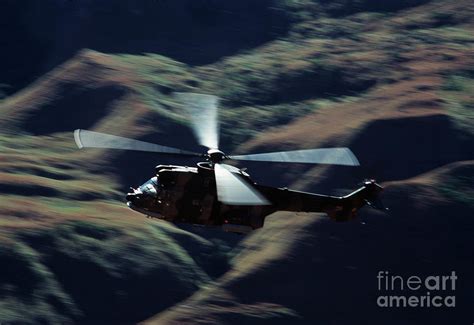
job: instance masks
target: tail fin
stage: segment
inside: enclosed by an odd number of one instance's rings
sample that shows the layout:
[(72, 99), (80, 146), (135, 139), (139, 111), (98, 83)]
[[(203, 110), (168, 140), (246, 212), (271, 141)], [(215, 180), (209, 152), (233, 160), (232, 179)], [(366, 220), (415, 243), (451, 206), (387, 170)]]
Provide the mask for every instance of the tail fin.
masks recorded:
[(350, 200), (353, 205), (358, 209), (362, 207), (366, 204), (374, 208), (378, 209), (385, 210), (379, 197), (380, 193), (384, 190), (382, 186), (376, 183), (376, 181), (372, 179), (373, 180), (367, 180), (363, 182), (363, 186), (345, 197), (346, 199)]
[(367, 205), (373, 208), (385, 211), (388, 210), (383, 205), (379, 197), (380, 193), (383, 191), (383, 187), (377, 184), (375, 180), (367, 180), (363, 182), (363, 186), (351, 193), (346, 196), (342, 197), (343, 204), (341, 209), (330, 216), (334, 218), (337, 221), (346, 221), (355, 218), (358, 210), (366, 205)]

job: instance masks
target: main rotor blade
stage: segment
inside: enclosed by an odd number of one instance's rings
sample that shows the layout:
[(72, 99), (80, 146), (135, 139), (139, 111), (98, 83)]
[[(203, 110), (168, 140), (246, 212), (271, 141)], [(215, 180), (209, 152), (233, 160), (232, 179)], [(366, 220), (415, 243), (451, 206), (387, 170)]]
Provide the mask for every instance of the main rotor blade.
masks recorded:
[(280, 162), (291, 163), (304, 163), (327, 164), (341, 165), (358, 166), (359, 162), (350, 149), (346, 148), (324, 148), (322, 149), (313, 149), (289, 151), (275, 152), (256, 154), (243, 155), (229, 156), (229, 158), (237, 160), (258, 161)]
[(175, 93), (176, 98), (183, 104), (191, 120), (194, 133), (200, 144), (209, 148), (218, 149), (218, 120), (217, 109), (218, 97), (211, 95), (192, 93)]
[(111, 135), (87, 130), (78, 129), (74, 131), (74, 137), (76, 144), (79, 148), (99, 148), (118, 149), (140, 151), (153, 152), (166, 154), (193, 156), (201, 157), (202, 155), (197, 153), (150, 143), (118, 136)]
[(214, 169), (216, 181), (218, 200), (226, 204), (235, 205), (267, 205), (271, 203), (262, 196), (258, 191), (227, 169), (227, 165), (223, 164), (215, 164)]

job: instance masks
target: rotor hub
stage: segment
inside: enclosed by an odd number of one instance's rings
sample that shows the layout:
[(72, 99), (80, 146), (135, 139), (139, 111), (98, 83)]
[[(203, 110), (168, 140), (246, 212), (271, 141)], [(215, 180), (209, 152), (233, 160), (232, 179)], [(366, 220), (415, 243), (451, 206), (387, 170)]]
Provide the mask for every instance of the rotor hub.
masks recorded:
[(223, 161), (226, 157), (226, 155), (221, 151), (217, 149), (209, 149), (207, 153), (209, 161), (210, 161), (213, 163), (218, 163)]

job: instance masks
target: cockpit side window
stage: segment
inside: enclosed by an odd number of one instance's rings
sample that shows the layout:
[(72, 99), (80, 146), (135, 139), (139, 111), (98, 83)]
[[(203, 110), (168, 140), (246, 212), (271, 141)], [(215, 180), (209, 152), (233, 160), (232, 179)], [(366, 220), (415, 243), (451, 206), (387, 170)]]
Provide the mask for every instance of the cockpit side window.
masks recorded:
[(143, 193), (152, 195), (153, 196), (157, 196), (159, 188), (158, 178), (156, 176), (154, 177), (153, 177), (142, 185), (141, 184), (140, 189)]

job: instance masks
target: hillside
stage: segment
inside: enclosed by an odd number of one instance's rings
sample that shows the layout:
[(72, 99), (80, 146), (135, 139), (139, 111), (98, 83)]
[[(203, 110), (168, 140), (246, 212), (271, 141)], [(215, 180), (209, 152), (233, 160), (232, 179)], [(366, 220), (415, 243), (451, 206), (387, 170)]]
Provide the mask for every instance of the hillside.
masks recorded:
[[(451, 194), (472, 193), (469, 183), (457, 184), (457, 193), (446, 194), (443, 188), (437, 190), (433, 187), (448, 182), (460, 174), (473, 176), (473, 165), (472, 161), (448, 166), (406, 181), (385, 183), (384, 203), (392, 208), (388, 215), (367, 209), (359, 216), (363, 222), (338, 224), (326, 219), (323, 215), (299, 213), (295, 214), (280, 212), (269, 217), (264, 228), (248, 237), (237, 246), (235, 255), (230, 261), (231, 269), (210, 286), (199, 291), (188, 299), (149, 320), (144, 324), (237, 324), (241, 322), (248, 324), (271, 324), (346, 323), (355, 324), (363, 322), (393, 324), (409, 322), (415, 324), (442, 324), (472, 317), (472, 234), (474, 230), (472, 219), (472, 203), (462, 202)], [(455, 310), (443, 309), (419, 309), (414, 312), (401, 309), (380, 309), (375, 302), (378, 295), (376, 275), (379, 270), (387, 270), (393, 274), (446, 274), (455, 269), (461, 280), (456, 291), (457, 306)]]
[[(8, 5), (14, 17), (30, 17), (21, 34), (29, 37), (43, 14), (52, 19), (39, 30), (27, 49), (12, 47), (2, 55), (3, 82), (11, 85), (0, 105), (0, 263), (5, 266), (0, 272), (0, 322), (57, 323), (167, 323), (172, 324), (217, 323), (361, 323), (371, 323), (447, 323), (472, 322), (474, 231), (473, 173), (474, 9), (473, 1), (388, 1), (382, 6), (378, 1), (273, 1), (205, 4), (199, 1), (177, 1), (169, 5), (113, 5), (106, 1), (81, 5), (50, 0), (44, 7)], [(219, 95), (221, 143), (223, 151), (243, 153), (339, 146), (351, 147), (361, 163), (359, 168), (249, 163), (248, 171), (258, 183), (324, 193), (346, 193), (366, 178), (375, 178), (386, 187), (382, 200), (390, 209), (389, 215), (366, 208), (353, 223), (334, 223), (323, 215), (280, 212), (268, 217), (265, 227), (245, 237), (217, 230), (152, 221), (126, 208), (123, 193), (151, 177), (155, 165), (165, 163), (192, 165), (198, 161), (163, 158), (144, 153), (75, 148), (72, 131), (78, 127), (186, 149), (201, 151), (173, 94), (188, 91)], [(376, 306), (376, 275), (379, 269), (406, 275), (443, 274), (456, 269), (461, 283), (456, 293), (459, 304), (455, 310), (382, 310)], [(14, 70), (29, 52), (35, 50), (43, 58)], [(76, 35), (61, 43), (68, 31)], [(21, 19), (8, 22), (12, 30)]]

